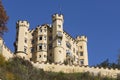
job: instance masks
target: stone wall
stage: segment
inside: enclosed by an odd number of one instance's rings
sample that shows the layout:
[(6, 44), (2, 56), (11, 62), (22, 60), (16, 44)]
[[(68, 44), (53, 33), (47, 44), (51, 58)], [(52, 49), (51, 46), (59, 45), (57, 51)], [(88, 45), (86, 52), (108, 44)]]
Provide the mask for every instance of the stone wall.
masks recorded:
[(0, 54), (2, 54), (5, 58), (7, 61), (8, 59), (13, 57), (13, 52), (5, 45), (4, 41), (0, 36)]
[(95, 67), (97, 68), (93, 67), (90, 67), (86, 66), (88, 67), (83, 66), (75, 65), (77, 66), (73, 65), (69, 66), (71, 65), (57, 64), (51, 63), (53, 64), (45, 63), (47, 64), (43, 63), (38, 63), (40, 62), (34, 63), (32, 61), (32, 63), (34, 67), (43, 69), (45, 71), (59, 72), (70, 73), (86, 72), (89, 72), (93, 74), (93, 75), (97, 75), (100, 74), (102, 76), (106, 76), (116, 78), (119, 73), (120, 75), (120, 70), (116, 69), (111, 69), (105, 68), (107, 69), (101, 68)]
[(8, 59), (13, 57), (13, 52), (6, 46), (4, 45), (6, 44), (3, 44), (2, 49), (2, 53), (6, 60), (8, 60)]

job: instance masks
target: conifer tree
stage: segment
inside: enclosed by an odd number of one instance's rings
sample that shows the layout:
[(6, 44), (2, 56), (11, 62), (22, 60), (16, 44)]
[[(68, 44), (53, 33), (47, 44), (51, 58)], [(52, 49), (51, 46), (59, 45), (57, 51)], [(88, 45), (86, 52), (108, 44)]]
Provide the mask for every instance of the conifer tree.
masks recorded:
[(8, 29), (6, 25), (7, 21), (8, 21), (8, 17), (4, 8), (2, 4), (2, 0), (0, 0), (0, 37), (2, 37), (3, 33), (7, 31)]

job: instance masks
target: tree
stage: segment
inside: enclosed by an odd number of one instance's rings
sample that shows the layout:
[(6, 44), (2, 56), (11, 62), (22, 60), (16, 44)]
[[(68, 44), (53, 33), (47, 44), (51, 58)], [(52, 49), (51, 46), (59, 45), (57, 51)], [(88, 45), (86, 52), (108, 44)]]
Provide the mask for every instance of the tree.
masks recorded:
[(118, 54), (117, 64), (120, 65), (120, 54)]
[(101, 63), (96, 66), (105, 68), (110, 67), (111, 62), (110, 64), (109, 59), (107, 59)]
[(117, 65), (116, 67), (119, 69), (120, 69), (120, 52), (118, 55), (117, 62), (116, 66)]
[(2, 4), (2, 0), (0, 0), (0, 35), (2, 38), (3, 33), (7, 31), (8, 30), (6, 25), (9, 17), (8, 17), (4, 8)]

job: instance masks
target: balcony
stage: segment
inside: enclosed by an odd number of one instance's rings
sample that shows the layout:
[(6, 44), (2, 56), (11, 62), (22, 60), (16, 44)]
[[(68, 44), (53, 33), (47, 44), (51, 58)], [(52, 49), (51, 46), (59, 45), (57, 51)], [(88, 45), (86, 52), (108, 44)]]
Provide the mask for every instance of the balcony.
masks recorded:
[(72, 54), (70, 50), (66, 50), (66, 56), (72, 57)]

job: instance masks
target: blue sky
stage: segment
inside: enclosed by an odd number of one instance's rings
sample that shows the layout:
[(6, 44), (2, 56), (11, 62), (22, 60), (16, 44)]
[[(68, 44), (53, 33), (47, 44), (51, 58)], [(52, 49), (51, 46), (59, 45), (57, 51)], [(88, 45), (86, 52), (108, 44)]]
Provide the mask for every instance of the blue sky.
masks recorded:
[(90, 65), (94, 65), (99, 63), (108, 58), (109, 58), (110, 61), (115, 62), (120, 49), (120, 0), (3, 0), (3, 4), (9, 16), (9, 20), (7, 25), (9, 30), (8, 32), (4, 34), (5, 45), (6, 44), (13, 52), (14, 50), (13, 42), (15, 41), (15, 37), (16, 31), (15, 29), (17, 20), (28, 20), (30, 23), (30, 27), (31, 29), (36, 27), (37, 25), (41, 25), (46, 23), (51, 24), (51, 15), (55, 13), (60, 13), (60, 5), (62, 14), (64, 14), (64, 29), (74, 37), (76, 37), (76, 35), (86, 35), (88, 38), (88, 47), (89, 63)]

